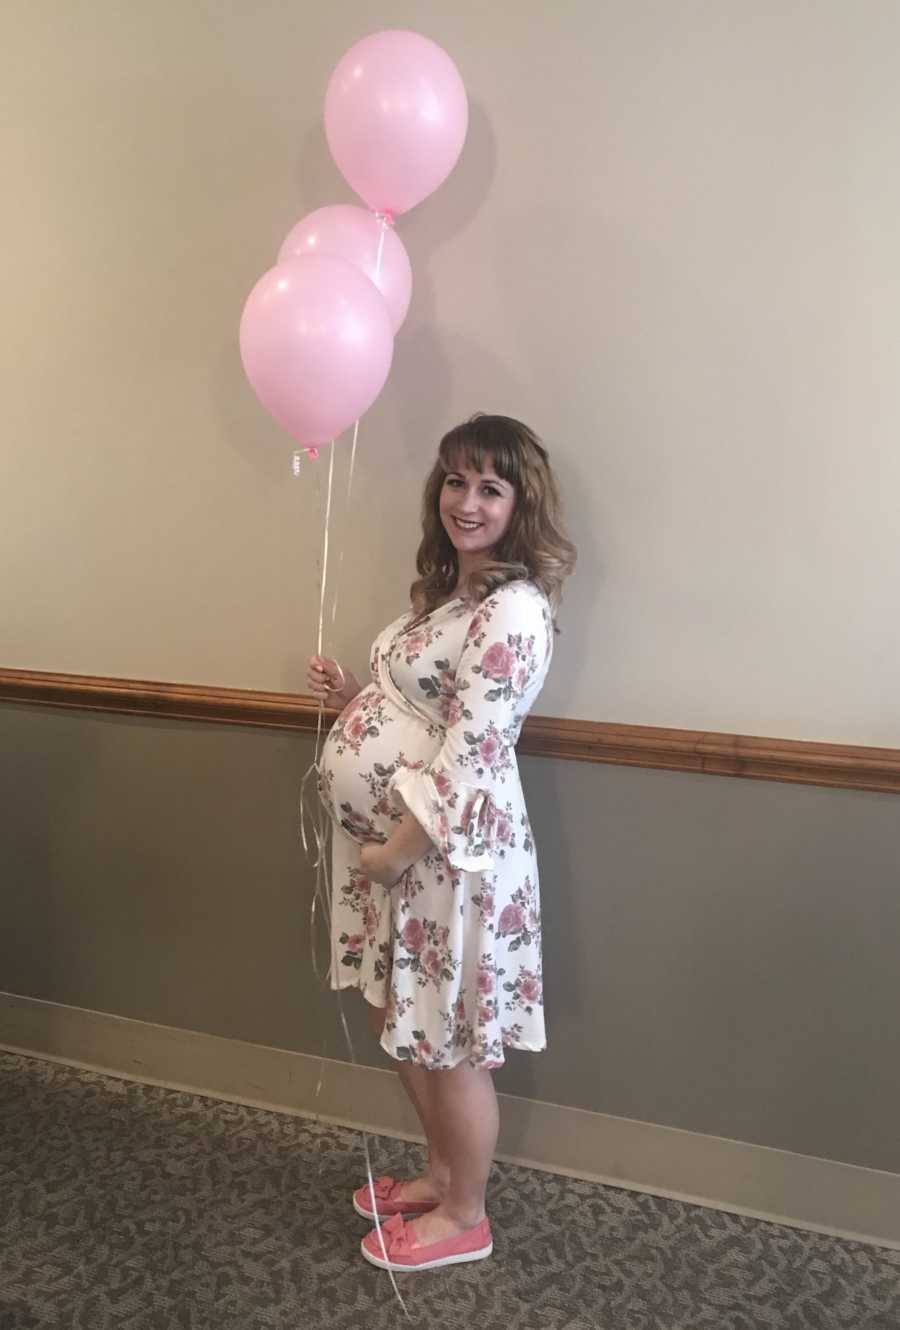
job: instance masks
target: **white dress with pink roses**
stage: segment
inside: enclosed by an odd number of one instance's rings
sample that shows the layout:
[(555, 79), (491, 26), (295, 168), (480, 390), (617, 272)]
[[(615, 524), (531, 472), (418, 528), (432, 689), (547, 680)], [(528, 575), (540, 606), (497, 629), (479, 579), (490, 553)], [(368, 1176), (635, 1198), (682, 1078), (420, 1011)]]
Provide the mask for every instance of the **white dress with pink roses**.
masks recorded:
[[(319, 768), (319, 791), (332, 822), (332, 988), (358, 985), (370, 1004), (388, 1007), (381, 1044), (391, 1056), (432, 1068), (449, 1068), (466, 1059), (478, 1067), (502, 1066), (505, 1047), (539, 1051), (546, 1046), (542, 993), (540, 901), (535, 849), (514, 750), (523, 722), (544, 683), (552, 655), (553, 633), (549, 602), (534, 582), (518, 581), (502, 586), (475, 607), (457, 598), (417, 620), (412, 609), (384, 629), (371, 647), (372, 680), (337, 718), (324, 745)], [(358, 869), (361, 845), (389, 839), (406, 805), (432, 838), (433, 846), (391, 889), (369, 881)]]

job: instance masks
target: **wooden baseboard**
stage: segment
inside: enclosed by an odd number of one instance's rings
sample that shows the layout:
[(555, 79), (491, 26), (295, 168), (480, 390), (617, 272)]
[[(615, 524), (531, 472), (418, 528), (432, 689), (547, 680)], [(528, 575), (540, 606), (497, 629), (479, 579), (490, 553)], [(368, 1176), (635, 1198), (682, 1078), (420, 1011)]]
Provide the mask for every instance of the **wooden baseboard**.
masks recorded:
[[(578, 1109), (501, 1095), (501, 1132), (497, 1157), (509, 1162), (900, 1251), (900, 1175)], [(114, 1076), (326, 1121), (404, 1139), (420, 1139), (414, 1114), (393, 1071), (386, 1071), (0, 992), (0, 1048)]]
[[(519, 754), (716, 775), (893, 793), (900, 793), (900, 750), (871, 747), (536, 716), (526, 719), (517, 749)], [(0, 669), (0, 701), (56, 707), (295, 730), (314, 735), (319, 723), (319, 705), (309, 696), (204, 686), (7, 669)], [(323, 732), (329, 728), (337, 713), (329, 710), (322, 715)]]

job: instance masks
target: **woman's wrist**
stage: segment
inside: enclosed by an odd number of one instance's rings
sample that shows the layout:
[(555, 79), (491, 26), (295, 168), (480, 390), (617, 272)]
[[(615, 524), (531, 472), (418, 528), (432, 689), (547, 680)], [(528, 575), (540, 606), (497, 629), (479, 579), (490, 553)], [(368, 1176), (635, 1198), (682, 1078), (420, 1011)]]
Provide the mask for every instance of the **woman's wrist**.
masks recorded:
[(361, 865), (364, 871), (368, 871), (383, 885), (391, 886), (428, 851), (434, 848), (434, 844), (413, 814), (407, 810), (387, 841), (382, 844), (371, 843), (363, 847)]
[(329, 691), (326, 701), (326, 705), (337, 710), (342, 710), (354, 700), (362, 690), (361, 686), (353, 675), (348, 671), (341, 670), (341, 685)]

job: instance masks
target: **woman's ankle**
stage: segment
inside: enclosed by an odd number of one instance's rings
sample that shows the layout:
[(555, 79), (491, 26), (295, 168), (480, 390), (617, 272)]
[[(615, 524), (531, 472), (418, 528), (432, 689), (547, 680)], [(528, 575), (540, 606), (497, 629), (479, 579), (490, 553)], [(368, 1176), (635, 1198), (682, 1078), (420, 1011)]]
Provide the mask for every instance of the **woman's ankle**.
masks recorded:
[(439, 1161), (429, 1158), (424, 1175), (434, 1186), (437, 1191), (443, 1196), (449, 1191), (451, 1175), (449, 1167)]
[(459, 1201), (448, 1193), (442, 1197), (437, 1213), (464, 1230), (474, 1228), (487, 1216), (483, 1200), (479, 1201), (473, 1201), (469, 1198)]

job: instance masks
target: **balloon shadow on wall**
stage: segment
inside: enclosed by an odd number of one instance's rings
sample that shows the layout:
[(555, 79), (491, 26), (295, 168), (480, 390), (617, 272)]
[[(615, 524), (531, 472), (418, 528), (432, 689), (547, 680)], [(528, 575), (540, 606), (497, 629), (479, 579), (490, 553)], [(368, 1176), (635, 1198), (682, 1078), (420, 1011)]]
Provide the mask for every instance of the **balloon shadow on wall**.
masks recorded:
[(395, 360), (396, 367), (377, 407), (377, 435), (390, 462), (421, 472), (422, 483), (436, 456), (438, 441), (447, 430), (477, 410), (498, 411), (521, 400), (525, 387), (518, 367), (512, 359), (505, 359), (493, 344), (478, 340), (476, 336), (455, 328), (451, 333), (429, 321), (400, 332)]
[(515, 401), (522, 387), (512, 365), (503, 362), (491, 346), (477, 341), (477, 309), (473, 307), (471, 328), (461, 333), (457, 324), (451, 332), (440, 323), (431, 259), (436, 252), (472, 225), (491, 190), (496, 171), (496, 141), (492, 125), (480, 103), (469, 101), (469, 131), (460, 161), (445, 183), (427, 201), (398, 220), (398, 230), (409, 252), (413, 270), (413, 293), (409, 316), (396, 338), (394, 365), (382, 398), (381, 410), (404, 445), (405, 460), (415, 463), (422, 459), (424, 447), (429, 466), (440, 435), (455, 422), (453, 403), (465, 397), (473, 404), (463, 414), (479, 409), (494, 409), (485, 393)]
[(483, 204), (490, 194), (496, 173), (497, 149), (493, 125), (482, 104), (470, 99), (468, 133), (459, 161), (445, 182), (425, 201), (398, 219), (397, 226), (410, 253), (415, 277), (419, 277), (419, 266), (428, 260), (428, 256), (455, 238), (475, 221)]

